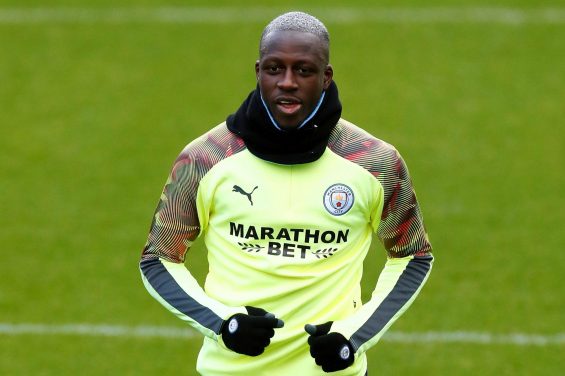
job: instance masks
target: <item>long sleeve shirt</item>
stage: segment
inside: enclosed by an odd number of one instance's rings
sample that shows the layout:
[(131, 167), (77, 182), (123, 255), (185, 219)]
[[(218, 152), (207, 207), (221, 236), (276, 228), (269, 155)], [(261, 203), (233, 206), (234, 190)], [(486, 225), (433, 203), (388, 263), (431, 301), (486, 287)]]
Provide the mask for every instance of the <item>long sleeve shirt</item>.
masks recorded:
[[(334, 375), (363, 375), (367, 367), (365, 354), (413, 301), (429, 276), (433, 260), (421, 213), (406, 165), (395, 148), (342, 118), (332, 132), (325, 152), (314, 162), (292, 165), (282, 165), (263, 160), (250, 153), (242, 139), (229, 131), (224, 122), (192, 142), (183, 150), (175, 162), (158, 204), (140, 265), (145, 286), (159, 302), (204, 335), (204, 343), (198, 358), (197, 370), (203, 375), (319, 375), (324, 373), (310, 357), (304, 325), (334, 321), (331, 330), (343, 334), (351, 343), (355, 352), (354, 365)], [(278, 330), (262, 356), (250, 357), (232, 352), (223, 345), (220, 332), (223, 321), (236, 313), (246, 313), (244, 306), (256, 306), (273, 313), (285, 322), (285, 327)], [(375, 232), (387, 251), (387, 260), (369, 301), (363, 304), (360, 294), (363, 264)], [(190, 273), (190, 265), (184, 266), (185, 254), (198, 236), (205, 238), (209, 268), (204, 287), (200, 286)]]

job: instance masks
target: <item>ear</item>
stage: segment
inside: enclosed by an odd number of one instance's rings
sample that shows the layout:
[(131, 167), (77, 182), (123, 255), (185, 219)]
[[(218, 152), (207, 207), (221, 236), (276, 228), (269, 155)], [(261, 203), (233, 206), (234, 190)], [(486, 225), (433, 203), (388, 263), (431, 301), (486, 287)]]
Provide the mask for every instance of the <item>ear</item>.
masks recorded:
[(327, 90), (329, 87), (332, 81), (333, 77), (333, 68), (331, 64), (328, 64), (325, 69), (324, 72), (324, 79), (323, 84), (324, 90)]
[(260, 67), (259, 69), (260, 60), (257, 60), (255, 64), (255, 68), (256, 78), (257, 82), (259, 79), (259, 71)]

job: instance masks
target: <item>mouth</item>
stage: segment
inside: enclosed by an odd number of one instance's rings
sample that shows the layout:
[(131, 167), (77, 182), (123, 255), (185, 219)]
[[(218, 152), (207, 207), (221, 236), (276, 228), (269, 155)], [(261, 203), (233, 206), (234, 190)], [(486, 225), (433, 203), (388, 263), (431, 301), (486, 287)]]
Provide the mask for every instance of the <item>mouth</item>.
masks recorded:
[(288, 115), (292, 115), (299, 111), (302, 106), (302, 105), (301, 101), (295, 98), (278, 98), (275, 102), (278, 110), (283, 113)]

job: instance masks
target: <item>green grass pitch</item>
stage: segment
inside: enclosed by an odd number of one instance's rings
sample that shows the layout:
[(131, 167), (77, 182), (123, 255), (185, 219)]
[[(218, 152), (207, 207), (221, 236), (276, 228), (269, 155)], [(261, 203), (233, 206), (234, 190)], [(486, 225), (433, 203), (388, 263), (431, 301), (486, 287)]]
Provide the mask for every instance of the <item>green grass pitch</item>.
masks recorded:
[[(565, 7), (549, 1), (501, 0), (385, 1), (369, 6), (363, 1), (290, 1), (285, 9), (278, 3), (237, 2), (241, 8), (252, 7), (259, 13), (248, 20), (189, 22), (157, 22), (149, 20), (63, 20), (46, 15), (50, 9), (142, 9), (149, 14), (154, 7), (206, 5), (223, 9), (232, 2), (134, 1), (0, 0), (0, 247), (0, 325), (28, 323), (58, 325), (73, 323), (185, 327), (149, 296), (142, 284), (137, 265), (151, 219), (171, 163), (186, 143), (232, 113), (255, 84), (254, 71), (258, 40), (265, 23), (282, 11), (297, 9), (328, 14), (340, 7), (382, 9), (388, 6), (411, 11), (421, 8), (444, 15), (439, 18), (345, 22), (335, 18), (326, 22), (332, 38), (331, 59), (344, 108), (343, 116), (397, 147), (408, 163), (436, 255), (435, 271), (413, 306), (391, 329), (397, 332), (481, 332), (499, 335), (517, 333), (553, 336), (565, 333), (563, 281), (565, 231), (564, 181), (565, 99)], [(72, 335), (17, 334), (0, 331), (0, 375), (192, 375), (200, 340)], [(564, 341), (547, 345), (461, 342), (397, 343), (384, 340), (369, 351), (369, 375), (562, 375)], [(363, 298), (367, 299), (386, 256), (377, 241), (366, 264)], [(495, 19), (461, 21), (458, 10), (479, 9), (489, 6), (503, 13)], [(200, 281), (206, 273), (205, 250), (199, 241), (187, 257)], [(553, 22), (535, 11), (552, 8), (558, 15)], [(512, 14), (511, 9), (538, 14), (532, 21)], [(45, 19), (35, 21), (28, 16), (37, 7)], [(20, 16), (6, 11), (18, 7)]]

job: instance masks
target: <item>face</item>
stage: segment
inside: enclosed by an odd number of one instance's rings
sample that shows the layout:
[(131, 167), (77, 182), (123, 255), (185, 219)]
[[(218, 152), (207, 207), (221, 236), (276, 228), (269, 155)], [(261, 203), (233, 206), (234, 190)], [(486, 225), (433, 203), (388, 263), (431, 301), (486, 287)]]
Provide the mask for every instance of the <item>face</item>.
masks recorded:
[(284, 129), (294, 129), (313, 111), (319, 100), (323, 91), (329, 87), (333, 76), (333, 68), (326, 62), (324, 46), (316, 35), (308, 33), (284, 31), (271, 32), (265, 37), (261, 56), (255, 66), (258, 83), (264, 100), (277, 123)]

